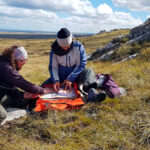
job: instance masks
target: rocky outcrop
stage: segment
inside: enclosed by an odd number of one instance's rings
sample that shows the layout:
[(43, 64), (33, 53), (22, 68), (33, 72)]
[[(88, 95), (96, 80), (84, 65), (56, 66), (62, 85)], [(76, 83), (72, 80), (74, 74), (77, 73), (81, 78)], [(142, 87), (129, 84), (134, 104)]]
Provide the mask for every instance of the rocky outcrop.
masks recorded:
[(88, 57), (88, 60), (92, 60), (95, 59), (93, 60), (97, 59), (103, 61), (104, 61), (108, 60), (111, 55), (112, 55), (113, 51), (120, 47), (121, 40), (125, 37), (122, 35), (123, 36), (119, 36), (113, 39), (113, 40), (106, 44), (107, 45), (101, 48), (99, 48)]
[(98, 34), (102, 34), (106, 32), (105, 30), (101, 30)]
[[(121, 46), (121, 43), (127, 44), (131, 44), (135, 42), (140, 43), (146, 41), (150, 41), (150, 17), (148, 20), (141, 25), (136, 27), (132, 29), (131, 30), (129, 34), (124, 36), (123, 35), (121, 36), (116, 37), (113, 39), (103, 47), (101, 48), (99, 48), (88, 57), (88, 60), (95, 60), (106, 61), (110, 59), (113, 54), (113, 52)], [(128, 41), (122, 40), (124, 39), (128, 39)]]
[(145, 41), (150, 41), (150, 17), (146, 22), (139, 26), (134, 28), (130, 31), (130, 34), (126, 36), (126, 37), (130, 39), (129, 43), (128, 41), (129, 44), (135, 42), (139, 42), (137, 43)]

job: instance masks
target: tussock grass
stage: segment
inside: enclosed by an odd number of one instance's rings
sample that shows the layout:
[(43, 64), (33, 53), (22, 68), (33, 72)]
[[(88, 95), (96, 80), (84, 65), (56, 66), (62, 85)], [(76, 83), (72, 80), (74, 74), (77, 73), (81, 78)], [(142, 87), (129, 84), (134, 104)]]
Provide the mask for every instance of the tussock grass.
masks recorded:
[(113, 57), (112, 55), (111, 60), (113, 60), (117, 61), (122, 60), (122, 59), (127, 57), (136, 53), (140, 53), (141, 49), (142, 48), (140, 44), (136, 43), (134, 43), (130, 45), (125, 44), (123, 45), (113, 53)]
[[(136, 57), (135, 59), (117, 64), (111, 64), (111, 62), (101, 62), (91, 61), (86, 65), (93, 68), (96, 73), (106, 73), (110, 74), (118, 84), (120, 86), (124, 87), (127, 91), (127, 95), (125, 96), (113, 99), (107, 98), (101, 103), (93, 103), (84, 105), (83, 107), (77, 110), (69, 111), (57, 111), (49, 110), (45, 112), (28, 115), (26, 118), (18, 119), (13, 122), (6, 125), (6, 127), (1, 127), (0, 134), (0, 149), (7, 150), (11, 149), (16, 150), (66, 150), (148, 150), (150, 145), (150, 124), (149, 120), (150, 114), (150, 80), (149, 76), (150, 72), (150, 45), (148, 41), (139, 45), (141, 46), (140, 50), (141, 54)], [(49, 77), (48, 67), (49, 57), (48, 55), (50, 47), (49, 43), (54, 40), (14, 40), (0, 39), (0, 52), (3, 48), (16, 43), (25, 46), (29, 53), (28, 63), (24, 67), (21, 73), (26, 79), (36, 84), (40, 84)], [(97, 49), (97, 47), (101, 46), (114, 37), (123, 34), (127, 34), (126, 30), (119, 30), (108, 33), (105, 34), (79, 38), (80, 42), (85, 42), (85, 47), (87, 47), (87, 51), (90, 52)]]

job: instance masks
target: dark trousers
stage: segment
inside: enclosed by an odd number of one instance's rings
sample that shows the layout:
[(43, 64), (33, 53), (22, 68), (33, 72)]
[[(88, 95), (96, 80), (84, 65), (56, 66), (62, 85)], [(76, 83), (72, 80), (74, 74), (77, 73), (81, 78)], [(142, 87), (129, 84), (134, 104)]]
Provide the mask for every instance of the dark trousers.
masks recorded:
[[(82, 84), (83, 85), (83, 89), (85, 92), (89, 92), (87, 91), (91, 88), (93, 88), (97, 89), (97, 83), (94, 71), (90, 68), (88, 69), (84, 69), (79, 75), (75, 81), (78, 85)], [(50, 79), (49, 77), (45, 82), (44, 81), (42, 85), (51, 84), (53, 84), (52, 81), (51, 77)]]
[(25, 108), (26, 104), (27, 106), (27, 101), (25, 99), (10, 95), (5, 95), (1, 100), (2, 107), (3, 105), (5, 108), (10, 107), (21, 108)]
[(24, 92), (21, 91), (15, 87), (9, 88), (1, 87), (0, 92), (0, 103), (5, 107), (10, 107), (8, 106), (13, 107), (20, 108), (24, 107), (25, 103), (25, 99), (24, 101), (23, 96)]
[(7, 114), (6, 110), (4, 109), (10, 107), (21, 108), (25, 108), (27, 104), (25, 100), (23, 98), (22, 99), (20, 94), (19, 96), (17, 92), (16, 94), (4, 95), (1, 94), (0, 97), (1, 98), (0, 101), (0, 123), (2, 118), (3, 119), (6, 118)]
[(31, 111), (35, 108), (37, 99), (27, 99), (29, 100), (22, 98), (16, 99), (16, 97), (12, 97), (9, 95), (5, 95), (1, 101), (1, 105), (5, 108), (10, 108), (11, 107), (24, 109), (28, 109), (28, 111)]

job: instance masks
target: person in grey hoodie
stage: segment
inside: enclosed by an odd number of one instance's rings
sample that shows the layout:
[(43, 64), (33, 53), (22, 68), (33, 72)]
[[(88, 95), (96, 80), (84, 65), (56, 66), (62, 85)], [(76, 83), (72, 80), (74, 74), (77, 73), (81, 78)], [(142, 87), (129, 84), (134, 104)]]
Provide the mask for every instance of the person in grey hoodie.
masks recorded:
[(96, 79), (95, 74), (91, 68), (87, 69), (86, 70), (86, 65), (87, 61), (86, 52), (83, 45), (79, 42), (74, 40), (73, 39), (72, 33), (66, 28), (62, 28), (58, 31), (56, 39), (52, 45), (51, 48), (49, 64), (49, 70), (51, 77), (42, 84), (53, 84), (53, 88), (57, 93), (62, 83), (63, 86), (64, 84), (65, 90), (69, 89), (69, 91), (72, 87), (72, 85), (75, 81), (78, 85), (83, 85), (83, 91), (89, 94), (88, 95), (87, 101), (103, 101), (106, 97), (105, 93), (100, 93), (97, 91), (98, 85)]
[[(33, 97), (35, 93), (36, 94), (40, 94), (49, 93), (51, 89), (47, 88), (43, 88), (34, 84), (33, 84), (26, 80), (20, 75), (18, 71), (20, 71), (24, 65), (27, 61), (27, 53), (24, 47), (15, 45), (11, 47), (4, 50), (0, 56), (0, 119), (1, 119), (5, 118), (7, 114), (6, 113), (5, 107), (13, 107), (22, 108), (26, 106), (29, 99)], [(20, 88), (21, 90), (17, 89)]]

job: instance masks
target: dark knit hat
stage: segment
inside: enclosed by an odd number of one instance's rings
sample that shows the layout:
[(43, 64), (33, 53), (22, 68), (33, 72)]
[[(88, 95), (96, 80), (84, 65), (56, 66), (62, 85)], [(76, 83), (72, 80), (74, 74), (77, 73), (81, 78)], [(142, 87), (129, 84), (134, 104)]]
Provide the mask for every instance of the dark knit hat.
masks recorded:
[(58, 31), (56, 41), (57, 39), (58, 44), (62, 47), (66, 47), (71, 45), (70, 44), (72, 43), (72, 35), (68, 29), (66, 28), (60, 28), (62, 29)]
[(58, 32), (57, 34), (57, 38), (63, 39), (66, 38), (70, 36), (70, 31), (66, 28), (61, 28)]

